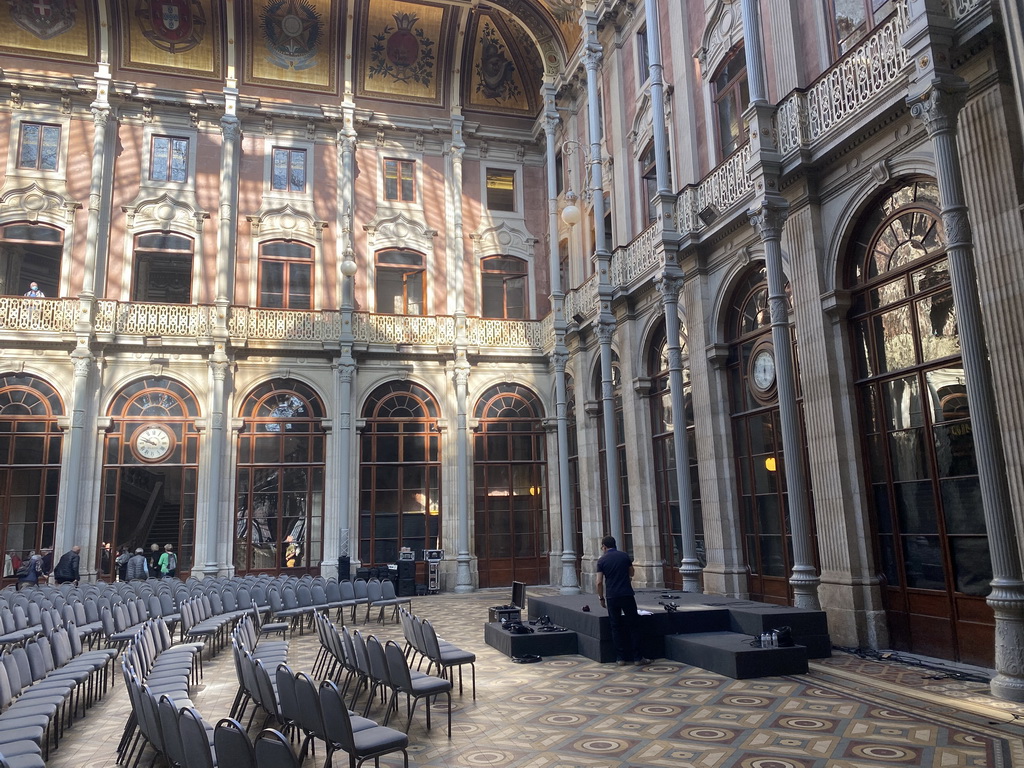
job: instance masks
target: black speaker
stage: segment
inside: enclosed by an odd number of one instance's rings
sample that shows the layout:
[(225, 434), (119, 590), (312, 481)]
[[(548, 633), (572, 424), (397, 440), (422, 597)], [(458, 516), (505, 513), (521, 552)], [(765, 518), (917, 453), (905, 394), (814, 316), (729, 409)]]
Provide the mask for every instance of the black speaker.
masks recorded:
[(351, 562), (349, 556), (339, 556), (338, 561), (338, 582), (351, 579)]
[(407, 579), (414, 578), (415, 574), (415, 561), (398, 561), (397, 566), (398, 579)]
[(361, 567), (356, 569), (356, 579), (360, 579), (367, 580), (370, 578), (370, 569), (365, 567)]
[(399, 579), (396, 591), (398, 596), (403, 597), (411, 597), (416, 595), (416, 584), (414, 579)]

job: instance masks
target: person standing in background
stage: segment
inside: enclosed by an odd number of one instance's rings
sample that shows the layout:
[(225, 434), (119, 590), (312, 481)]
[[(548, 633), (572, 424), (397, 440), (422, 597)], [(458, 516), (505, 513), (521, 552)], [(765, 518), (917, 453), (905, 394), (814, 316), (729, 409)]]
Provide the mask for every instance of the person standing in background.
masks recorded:
[(135, 554), (128, 562), (126, 570), (126, 580), (130, 581), (138, 579), (144, 580), (148, 578), (149, 574), (148, 562), (145, 554), (143, 548), (140, 547), (135, 550)]
[(29, 289), (24, 295), (25, 297), (36, 298), (45, 298), (45, 295), (43, 291), (39, 289), (39, 285), (34, 281), (30, 283)]
[(57, 584), (70, 583), (78, 583), (79, 579), (80, 557), (81, 546), (75, 545), (67, 552), (62, 555), (53, 571), (55, 579)]
[(597, 576), (596, 589), (602, 606), (607, 608), (610, 622), (611, 636), (617, 656), (617, 665), (624, 666), (631, 663), (641, 667), (651, 662), (642, 656), (637, 607), (631, 580), (634, 574), (632, 559), (628, 554), (617, 549), (615, 537), (605, 536), (601, 543), (602, 555), (597, 564)]

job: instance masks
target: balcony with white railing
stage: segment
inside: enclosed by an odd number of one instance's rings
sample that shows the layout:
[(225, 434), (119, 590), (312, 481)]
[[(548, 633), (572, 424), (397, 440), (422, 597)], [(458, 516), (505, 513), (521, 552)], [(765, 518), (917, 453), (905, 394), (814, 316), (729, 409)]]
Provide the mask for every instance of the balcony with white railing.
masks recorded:
[(748, 142), (738, 149), (705, 177), (699, 184), (686, 186), (680, 193), (676, 205), (676, 228), (681, 233), (696, 233), (707, 226), (705, 218), (709, 221), (727, 212), (739, 203), (748, 200), (753, 190), (753, 183), (746, 170), (746, 165), (750, 158), (750, 147)]
[(597, 315), (600, 304), (598, 286), (598, 277), (595, 272), (590, 278), (577, 288), (569, 291), (565, 296), (564, 313), (566, 319), (570, 321), (580, 318), (588, 319)]
[(10, 332), (42, 331), (47, 332), (66, 333), (74, 331), (79, 307), (78, 299), (59, 299), (8, 297), (0, 297), (0, 333)]
[(302, 343), (313, 345), (328, 343), (337, 343), (341, 332), (341, 319), (339, 311), (325, 310), (293, 310), (240, 307), (231, 307), (228, 322), (228, 332), (233, 344), (248, 344), (256, 346), (270, 346), (279, 342)]
[(453, 344), (456, 336), (455, 319), (450, 316), (423, 316), (375, 314), (356, 311), (353, 315), (353, 334), (355, 341), (372, 345), (379, 344), (399, 346), (419, 346), (434, 347)]
[(628, 286), (633, 284), (637, 279), (651, 274), (661, 264), (655, 246), (658, 236), (658, 230), (655, 223), (650, 225), (626, 246), (616, 249), (612, 256), (610, 270), (610, 278), (613, 286)]
[(166, 337), (195, 339), (211, 337), (215, 323), (214, 306), (153, 303), (121, 302), (100, 299), (97, 303), (94, 324), (95, 333), (115, 336)]

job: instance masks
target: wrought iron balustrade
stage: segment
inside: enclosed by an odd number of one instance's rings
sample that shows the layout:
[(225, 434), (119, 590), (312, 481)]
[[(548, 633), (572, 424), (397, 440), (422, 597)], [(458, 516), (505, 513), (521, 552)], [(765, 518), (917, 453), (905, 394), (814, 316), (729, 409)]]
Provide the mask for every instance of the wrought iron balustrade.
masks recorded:
[(99, 300), (96, 307), (95, 328), (97, 333), (151, 337), (183, 337), (194, 338), (211, 336), (214, 325), (214, 307), (207, 305), (165, 304), (160, 303), (122, 302), (107, 300)]
[(658, 232), (655, 224), (651, 224), (627, 245), (616, 250), (612, 255), (610, 271), (610, 279), (613, 286), (627, 286), (632, 284), (637, 278), (646, 274), (657, 266), (659, 260), (654, 247)]
[(232, 307), (228, 320), (228, 333), (231, 338), (261, 341), (284, 341), (323, 342), (338, 341), (341, 331), (341, 319), (339, 311), (321, 310), (283, 310), (243, 307)]
[(455, 340), (455, 319), (450, 316), (421, 316), (378, 314), (355, 312), (353, 316), (353, 335), (355, 340), (372, 344), (414, 345), (433, 346), (453, 344)]
[(470, 344), (480, 347), (508, 349), (529, 349), (539, 351), (545, 349), (545, 341), (542, 337), (542, 323), (538, 321), (479, 318), (467, 318), (467, 330)]
[(69, 332), (74, 330), (79, 306), (78, 299), (56, 299), (17, 297), (0, 297), (0, 331), (24, 331)]
[(684, 188), (677, 199), (676, 208), (676, 228), (681, 233), (690, 233), (698, 231), (708, 225), (701, 216), (717, 217), (747, 197), (753, 189), (753, 183), (746, 170), (746, 165), (750, 157), (750, 144), (745, 143), (713, 170), (697, 185), (691, 185)]
[(597, 314), (600, 306), (597, 275), (595, 274), (578, 287), (568, 292), (565, 297), (564, 311), (566, 319), (570, 321), (580, 318), (591, 318)]

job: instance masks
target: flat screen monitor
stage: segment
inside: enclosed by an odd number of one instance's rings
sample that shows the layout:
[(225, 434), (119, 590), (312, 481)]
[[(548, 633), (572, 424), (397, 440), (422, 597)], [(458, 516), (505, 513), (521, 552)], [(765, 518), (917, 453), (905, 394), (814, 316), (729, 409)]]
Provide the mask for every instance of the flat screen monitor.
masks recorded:
[(511, 604), (516, 607), (521, 608), (525, 608), (526, 591), (526, 587), (525, 583), (514, 581), (512, 587), (512, 591)]

